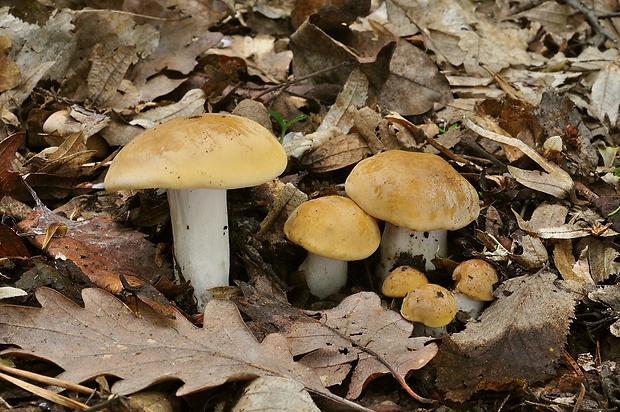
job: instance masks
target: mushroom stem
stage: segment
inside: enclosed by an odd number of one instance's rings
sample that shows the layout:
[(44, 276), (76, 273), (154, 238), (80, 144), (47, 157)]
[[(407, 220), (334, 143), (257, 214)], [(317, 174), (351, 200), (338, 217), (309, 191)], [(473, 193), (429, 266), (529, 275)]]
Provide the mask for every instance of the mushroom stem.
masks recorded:
[(212, 296), (207, 290), (214, 287), (229, 285), (229, 259), (230, 261), (226, 189), (168, 189), (168, 198), (173, 232), (175, 260), (184, 278), (190, 281), (193, 287), (199, 310), (203, 309), (205, 304)]
[(306, 258), (299, 267), (299, 270), (304, 272), (307, 285), (310, 291), (313, 295), (323, 299), (339, 291), (347, 282), (348, 261), (344, 261), (325, 257), (309, 252)]
[(422, 255), (425, 260), (425, 266), (426, 270), (432, 270), (436, 268), (430, 261), (437, 256), (445, 257), (447, 254), (447, 230), (436, 230), (432, 231), (418, 232), (405, 228), (396, 226), (386, 221), (380, 247), (380, 261), (378, 267), (378, 274), (383, 281), (385, 279), (401, 254), (405, 253), (411, 256)]

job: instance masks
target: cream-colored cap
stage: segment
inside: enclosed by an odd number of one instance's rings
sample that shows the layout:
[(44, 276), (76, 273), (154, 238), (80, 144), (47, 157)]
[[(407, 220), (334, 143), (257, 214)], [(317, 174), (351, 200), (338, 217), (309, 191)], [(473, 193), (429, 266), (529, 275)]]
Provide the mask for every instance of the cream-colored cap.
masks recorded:
[(346, 180), (345, 187), (347, 195), (369, 214), (377, 218), (391, 223), (396, 226), (407, 228), (415, 231), (454, 230), (462, 228), (478, 217), (480, 211), (477, 191), (474, 187), (445, 161), (440, 157), (432, 154), (394, 150), (389, 150), (363, 160), (356, 165)]
[(275, 178), (283, 172), (287, 164), (286, 153), (276, 138), (266, 129), (254, 121), (238, 116), (226, 114), (202, 114), (197, 116), (175, 118), (144, 132), (135, 138), (120, 151), (112, 162), (105, 179), (105, 189), (112, 191), (124, 189), (163, 188), (183, 189), (200, 188), (212, 188), (231, 189), (258, 185)]
[(491, 301), (494, 299), (493, 294), (493, 285), (497, 283), (499, 279), (497, 272), (491, 264), (481, 259), (471, 259), (462, 262), (454, 269), (452, 277), (457, 283), (455, 288), (462, 293), (473, 299), (481, 301)]
[(348, 198), (340, 196), (326, 196), (305, 202), (298, 206), (289, 217), (284, 226), (284, 232), (291, 241), (301, 246), (308, 251), (320, 256), (346, 261), (363, 259), (371, 255), (378, 248), (380, 241), (380, 232), (376, 220), (365, 212), (354, 202)]

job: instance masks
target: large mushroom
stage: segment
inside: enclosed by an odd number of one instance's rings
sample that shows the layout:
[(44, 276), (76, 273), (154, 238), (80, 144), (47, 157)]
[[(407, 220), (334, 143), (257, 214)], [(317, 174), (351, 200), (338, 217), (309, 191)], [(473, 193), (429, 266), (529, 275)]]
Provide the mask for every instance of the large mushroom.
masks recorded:
[(294, 243), (303, 247), (309, 253), (299, 269), (305, 273), (306, 282), (311, 293), (316, 296), (323, 299), (341, 289), (347, 282), (348, 261), (364, 259), (373, 254), (378, 247), (381, 237), (377, 222), (350, 199), (342, 196), (325, 196), (305, 202), (298, 206), (287, 220), (284, 226), (284, 233)]
[(345, 187), (347, 195), (369, 214), (386, 222), (380, 248), (381, 258), (378, 269), (378, 275), (384, 280), (399, 256), (404, 253), (411, 256), (422, 255), (425, 260), (425, 266), (427, 270), (435, 269), (431, 260), (437, 256), (447, 256), (447, 231), (462, 228), (477, 218), (480, 209), (478, 195), (474, 187), (445, 161), (440, 157), (433, 154), (393, 150), (389, 150), (361, 161), (355, 166), (346, 180)]
[(131, 141), (119, 152), (109, 168), (104, 183), (106, 190), (161, 188), (167, 189), (174, 240), (174, 253), (176, 262), (183, 276), (191, 282), (200, 310), (210, 297), (208, 289), (229, 284), (229, 271), (230, 261), (226, 190), (259, 185), (280, 175), (286, 167), (287, 159), (285, 152), (275, 137), (267, 130), (254, 121), (238, 116), (223, 114), (203, 114), (195, 116), (175, 118), (146, 131)]

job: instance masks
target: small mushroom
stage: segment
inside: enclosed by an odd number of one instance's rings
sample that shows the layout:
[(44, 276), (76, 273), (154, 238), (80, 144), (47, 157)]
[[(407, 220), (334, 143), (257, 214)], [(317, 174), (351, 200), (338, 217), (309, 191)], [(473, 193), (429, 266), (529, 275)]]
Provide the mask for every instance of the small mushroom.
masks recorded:
[(348, 198), (340, 196), (326, 196), (305, 202), (298, 206), (287, 220), (284, 226), (284, 233), (292, 242), (301, 246), (308, 251), (307, 257), (298, 269), (304, 272), (307, 284), (311, 293), (322, 299), (338, 291), (346, 284), (348, 266), (347, 261), (365, 259), (377, 250), (380, 240), (380, 233), (376, 220), (366, 213)]
[(387, 297), (396, 298), (404, 298), (407, 294), (407, 293), (420, 286), (429, 283), (424, 273), (410, 266), (404, 265), (398, 267), (391, 271), (383, 282), (382, 287), (382, 294)]
[(167, 188), (173, 234), (175, 260), (185, 279), (190, 280), (200, 310), (211, 296), (207, 289), (229, 285), (229, 271), (230, 261), (226, 190), (259, 185), (276, 177), (284, 171), (287, 161), (285, 152), (275, 137), (258, 123), (242, 117), (225, 114), (203, 114), (195, 116), (175, 118), (142, 133), (125, 146), (114, 159), (105, 178), (105, 189), (111, 191), (125, 189)]
[(420, 323), (425, 326), (426, 334), (433, 336), (439, 335), (446, 330), (445, 326), (452, 322), (457, 312), (456, 304), (454, 299), (449, 291), (443, 287), (435, 284), (428, 283), (415, 288), (406, 295), (403, 301), (401, 309), (401, 315), (407, 320)]
[(493, 285), (499, 281), (497, 272), (491, 264), (481, 259), (471, 259), (463, 262), (458, 265), (453, 272), (452, 277), (456, 284), (453, 294), (459, 311), (468, 313), (470, 317), (475, 319), (479, 317), (486, 303), (493, 300)]
[(386, 222), (380, 248), (380, 261), (377, 274), (383, 279), (386, 277), (399, 255), (405, 253), (412, 256), (423, 255), (427, 271), (435, 268), (431, 260), (437, 256), (447, 256), (447, 231), (459, 229), (469, 224), (479, 215), (479, 205), (478, 194), (473, 186), (440, 157), (433, 154), (410, 152), (399, 150), (389, 150), (361, 161), (355, 166), (346, 180), (345, 187), (347, 195), (369, 214)]

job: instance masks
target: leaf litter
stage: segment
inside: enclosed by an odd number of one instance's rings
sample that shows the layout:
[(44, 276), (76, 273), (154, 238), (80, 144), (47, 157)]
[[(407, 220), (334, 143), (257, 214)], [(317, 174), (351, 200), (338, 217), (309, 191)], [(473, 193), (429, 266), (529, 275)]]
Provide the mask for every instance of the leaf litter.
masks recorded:
[[(185, 382), (176, 394), (199, 393), (228, 381), (266, 375), (286, 376), (323, 398), (355, 410), (388, 402), (390, 407), (471, 410), (478, 401), (490, 408), (517, 408), (532, 404), (550, 408), (595, 409), (618, 403), (607, 382), (616, 382), (618, 319), (617, 293), (619, 212), (618, 129), (620, 100), (617, 94), (619, 19), (612, 3), (581, 4), (575, 1), (459, 2), (444, 0), (430, 4), (416, 0), (277, 2), (128, 1), (104, 10), (95, 2), (84, 0), (66, 8), (41, 7), (37, 1), (0, 9), (0, 189), (2, 217), (0, 280), (7, 303), (0, 308), (0, 330), (6, 354), (22, 351), (64, 366), (63, 378), (86, 382), (112, 365), (97, 361), (97, 346), (85, 347), (90, 368), (61, 357), (48, 335), (31, 342), (32, 328), (8, 315), (25, 314), (49, 322), (41, 329), (67, 342), (82, 325), (67, 321), (68, 314), (84, 316), (99, 335), (117, 338), (159, 360), (152, 371), (132, 361), (112, 390), (126, 394), (169, 378)], [(350, 168), (361, 159), (391, 148), (439, 153), (478, 189), (483, 213), (475, 223), (451, 235), (451, 259), (443, 258), (429, 278), (450, 288), (450, 268), (472, 256), (495, 262), (502, 276), (495, 300), (477, 321), (458, 317), (441, 341), (412, 336), (413, 326), (392, 309), (398, 304), (369, 291), (381, 289), (370, 275), (375, 261), (351, 262), (348, 288), (322, 302), (310, 298), (296, 269), (305, 254), (285, 239), (280, 228), (294, 206), (311, 197), (344, 193), (341, 186)], [(213, 312), (201, 317), (187, 301), (188, 287), (172, 274), (173, 258), (163, 191), (123, 192), (105, 199), (96, 192), (113, 152), (145, 129), (177, 116), (232, 110), (247, 97), (259, 101), (286, 121), (300, 117), (283, 141), (290, 159), (287, 172), (270, 186), (230, 192), (233, 279), (261, 287), (257, 294), (244, 283), (231, 290), (245, 319), (227, 302), (213, 302)], [(239, 360), (211, 381), (199, 374), (188, 376), (194, 365), (172, 367), (161, 354), (150, 353), (146, 336), (156, 331), (171, 342), (204, 341), (204, 333), (216, 333), (218, 321), (239, 341), (233, 347), (213, 346), (210, 360), (229, 359), (232, 348)], [(38, 291), (41, 309), (14, 305), (35, 304), (30, 292), (38, 285), (50, 285), (78, 303), (83, 292), (85, 309), (46, 288)], [(109, 331), (112, 312), (136, 330)], [(64, 116), (64, 126), (48, 129), (45, 124), (56, 112)], [(422, 405), (423, 397), (438, 399), (437, 406)], [(113, 293), (116, 299), (99, 289), (82, 289), (90, 283)], [(506, 396), (499, 407), (490, 392)], [(248, 364), (272, 367), (247, 372)], [(117, 298), (123, 299), (141, 318), (130, 312)], [(26, 183), (42, 201), (35, 203)], [(197, 330), (184, 316), (204, 326)]]

